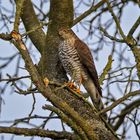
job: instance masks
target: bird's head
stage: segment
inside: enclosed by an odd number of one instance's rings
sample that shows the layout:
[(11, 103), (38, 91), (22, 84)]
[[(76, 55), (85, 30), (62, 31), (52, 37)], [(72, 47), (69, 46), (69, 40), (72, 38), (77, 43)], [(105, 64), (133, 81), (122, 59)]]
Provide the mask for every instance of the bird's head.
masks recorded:
[(59, 35), (64, 39), (68, 39), (72, 37), (73, 37), (74, 33), (71, 29), (67, 28), (60, 28), (58, 31)]

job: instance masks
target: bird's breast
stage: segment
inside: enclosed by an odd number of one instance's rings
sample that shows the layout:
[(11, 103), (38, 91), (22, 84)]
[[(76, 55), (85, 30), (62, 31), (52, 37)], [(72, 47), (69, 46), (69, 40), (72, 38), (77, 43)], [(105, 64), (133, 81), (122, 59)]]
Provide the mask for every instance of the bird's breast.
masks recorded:
[(83, 69), (82, 63), (80, 61), (79, 55), (76, 49), (75, 50), (75, 46), (74, 48), (71, 43), (68, 42), (70, 41), (64, 41), (60, 44), (59, 49), (59, 57), (62, 64), (67, 73), (78, 83), (79, 80), (80, 82), (81, 76), (84, 78), (86, 78), (86, 75)]

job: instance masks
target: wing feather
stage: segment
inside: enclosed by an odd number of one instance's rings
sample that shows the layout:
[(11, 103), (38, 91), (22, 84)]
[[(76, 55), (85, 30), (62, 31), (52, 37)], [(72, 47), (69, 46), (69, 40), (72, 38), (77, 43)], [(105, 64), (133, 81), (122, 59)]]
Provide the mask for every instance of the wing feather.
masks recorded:
[(102, 96), (102, 93), (101, 88), (99, 84), (98, 77), (95, 65), (93, 59), (92, 55), (87, 45), (79, 39), (76, 39), (74, 45), (74, 46), (76, 49), (79, 55), (80, 59), (81, 62), (83, 66), (84, 66), (91, 77), (97, 89), (101, 96)]

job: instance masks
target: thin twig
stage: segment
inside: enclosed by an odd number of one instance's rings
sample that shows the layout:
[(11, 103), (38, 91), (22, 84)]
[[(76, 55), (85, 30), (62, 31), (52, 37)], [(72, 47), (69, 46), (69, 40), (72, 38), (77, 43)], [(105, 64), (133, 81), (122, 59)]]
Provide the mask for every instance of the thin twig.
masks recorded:
[(35, 27), (31, 30), (26, 32), (27, 33), (24, 33), (21, 35), (22, 37), (28, 35), (37, 30), (43, 27), (43, 26), (47, 26), (52, 23), (51, 22), (50, 20), (49, 22), (45, 23), (42, 22), (42, 24), (41, 22), (39, 26)]
[(107, 64), (106, 65), (99, 79), (99, 80), (100, 85), (103, 85), (103, 82), (110, 69), (111, 69), (113, 60), (111, 55), (109, 55)]
[(133, 34), (140, 24), (140, 15), (130, 30), (127, 36), (132, 36)]
[(107, 5), (110, 12), (112, 16), (113, 17), (117, 27), (121, 35), (124, 40), (126, 39), (126, 37), (122, 29), (119, 21), (112, 9), (110, 4), (108, 0), (106, 0)]
[(88, 10), (81, 15), (73, 21), (73, 26), (76, 24), (89, 15), (93, 12), (95, 11), (100, 7), (107, 1), (103, 0), (101, 1), (95, 5), (93, 6)]
[(101, 30), (103, 32), (105, 36), (109, 38), (110, 40), (118, 42), (125, 43), (124, 39), (120, 39), (112, 36), (110, 35), (109, 34), (104, 28), (100, 26), (99, 30), (100, 28), (100, 32)]
[(107, 107), (96, 114), (98, 114), (99, 115), (104, 113), (112, 109), (118, 105), (122, 102), (126, 100), (128, 98), (132, 96), (136, 96), (136, 95), (140, 94), (140, 90), (139, 90), (129, 93), (121, 98), (117, 100), (111, 105), (108, 107)]

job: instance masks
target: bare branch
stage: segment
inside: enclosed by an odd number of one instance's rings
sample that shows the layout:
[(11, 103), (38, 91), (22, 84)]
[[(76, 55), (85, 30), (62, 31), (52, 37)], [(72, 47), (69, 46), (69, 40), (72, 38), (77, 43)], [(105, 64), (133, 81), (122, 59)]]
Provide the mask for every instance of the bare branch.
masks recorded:
[(113, 128), (115, 131), (119, 129), (119, 128), (122, 124), (124, 121), (126, 115), (131, 113), (133, 110), (139, 106), (140, 106), (140, 100), (139, 99), (135, 101), (134, 101), (126, 106), (117, 117), (118, 118), (119, 118), (115, 125), (114, 124)]
[(111, 68), (113, 60), (111, 55), (109, 55), (107, 64), (106, 65), (103, 71), (103, 72), (100, 77), (99, 81), (100, 85), (102, 85), (105, 78), (105, 77), (108, 73)]
[(45, 109), (50, 110), (54, 112), (59, 116), (61, 117), (64, 122), (68, 122), (66, 123), (70, 125), (68, 126), (70, 126), (74, 129), (77, 134), (81, 134), (80, 135), (83, 140), (88, 140), (88, 139), (84, 131), (77, 125), (76, 124), (73, 120), (68, 117), (69, 116), (65, 114), (57, 108), (49, 105), (45, 105), (44, 107), (43, 105), (43, 109)]
[(130, 30), (127, 36), (132, 36), (133, 34), (140, 24), (140, 15)]
[(99, 112), (97, 113), (100, 114), (104, 113), (112, 109), (118, 105), (122, 102), (126, 100), (128, 98), (132, 96), (135, 96), (140, 94), (140, 91), (139, 90), (129, 93), (121, 98), (120, 98), (113, 103), (113, 104), (108, 107), (107, 107)]
[(112, 9), (108, 0), (106, 0), (106, 2), (108, 6), (108, 8), (112, 16), (113, 17), (117, 27), (123, 39), (125, 40), (126, 37), (120, 25), (120, 23), (118, 19)]
[(0, 39), (2, 39), (6, 41), (8, 41), (12, 39), (11, 35), (9, 34), (1, 33), (0, 35)]
[(138, 111), (137, 109), (133, 116), (133, 118), (128, 117), (132, 122), (134, 125), (136, 133), (138, 137), (139, 140), (140, 138), (140, 134), (139, 130), (140, 122), (137, 122), (137, 117), (136, 119), (138, 112)]
[(32, 29), (21, 35), (22, 37), (27, 35), (31, 34), (31, 33), (36, 31), (44, 26), (49, 26), (47, 25), (51, 24), (51, 21), (50, 21), (46, 23), (39, 23), (41, 24), (37, 26), (32, 28)]
[(109, 34), (103, 27), (98, 28), (103, 32), (105, 36), (109, 38), (110, 40), (118, 42), (125, 43), (124, 39), (120, 39), (112, 36), (110, 35)]
[(23, 8), (23, 4), (25, 0), (17, 0), (16, 7), (16, 12), (14, 25), (14, 29), (12, 30), (16, 30), (14, 31), (19, 32), (19, 28), (18, 30), (20, 22), (20, 17), (23, 9), (21, 8)]
[(73, 21), (73, 26), (76, 24), (89, 15), (93, 12), (95, 11), (100, 7), (107, 1), (105, 0), (101, 0), (100, 2), (93, 6), (88, 10), (81, 15)]
[[(10, 75), (8, 75), (9, 78), (6, 79), (0, 79), (0, 82), (7, 81), (8, 83), (13, 81), (21, 80), (21, 79), (30, 78), (31, 76), (12, 77)], [(9, 77), (10, 76), (10, 77)]]
[(70, 139), (77, 140), (77, 137), (75, 135), (65, 131), (66, 132), (62, 131), (61, 132), (53, 131), (52, 131), (40, 129), (33, 128), (31, 129), (27, 128), (23, 128), (9, 127), (2, 127), (1, 125), (0, 129), (0, 133), (9, 133), (18, 135), (31, 136), (35, 136), (46, 137), (54, 139), (56, 138), (63, 139)]

